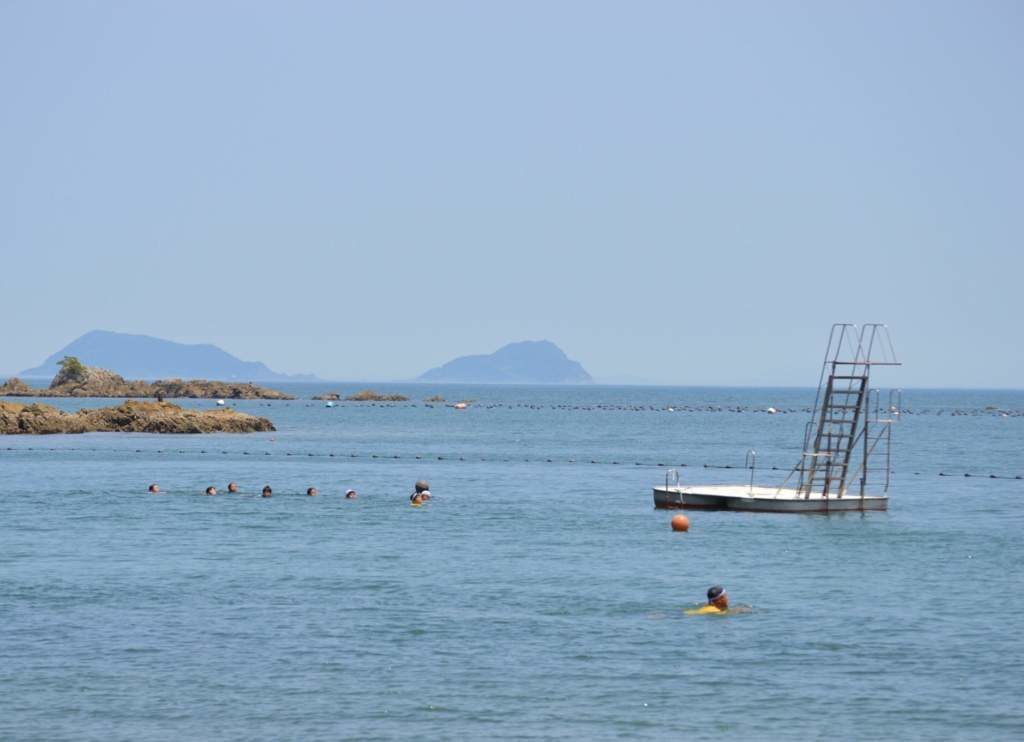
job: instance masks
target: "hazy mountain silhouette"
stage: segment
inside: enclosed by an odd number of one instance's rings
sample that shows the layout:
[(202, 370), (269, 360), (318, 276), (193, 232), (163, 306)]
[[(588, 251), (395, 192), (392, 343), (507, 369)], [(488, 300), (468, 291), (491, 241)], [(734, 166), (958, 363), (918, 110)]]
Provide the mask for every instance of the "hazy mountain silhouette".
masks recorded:
[(474, 355), (459, 357), (439, 367), (430, 370), (418, 377), (418, 381), (461, 383), (529, 384), (573, 384), (592, 383), (592, 378), (578, 362), (570, 360), (560, 348), (548, 341), (524, 341), (509, 344), (489, 355)]
[(49, 357), (39, 366), (23, 371), (20, 376), (51, 378), (58, 370), (57, 363), (65, 356), (75, 356), (86, 365), (111, 370), (129, 379), (163, 379), (174, 378), (249, 381), (297, 381), (315, 379), (310, 375), (287, 375), (274, 372), (262, 363), (243, 361), (215, 346), (208, 344), (188, 345), (143, 335), (135, 335), (96, 330), (83, 335)]

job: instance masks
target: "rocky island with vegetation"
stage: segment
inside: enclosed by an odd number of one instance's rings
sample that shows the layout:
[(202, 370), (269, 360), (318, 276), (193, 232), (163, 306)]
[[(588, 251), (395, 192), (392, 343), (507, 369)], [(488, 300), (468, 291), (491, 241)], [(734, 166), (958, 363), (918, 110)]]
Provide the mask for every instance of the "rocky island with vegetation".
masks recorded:
[(209, 410), (188, 410), (172, 403), (127, 400), (119, 406), (94, 409), (82, 409), (74, 413), (65, 412), (49, 405), (38, 403), (28, 405), (0, 400), (0, 434), (46, 434), (102, 432), (167, 433), (174, 434), (270, 432), (276, 430), (270, 420), (226, 408)]
[(17, 378), (10, 379), (0, 387), (0, 396), (15, 397), (90, 397), (157, 398), (244, 399), (290, 400), (295, 398), (279, 391), (258, 386), (254, 384), (217, 381), (172, 379), (149, 382), (139, 380), (130, 381), (111, 371), (84, 365), (76, 357), (67, 356), (60, 363), (60, 369), (47, 389), (32, 387)]

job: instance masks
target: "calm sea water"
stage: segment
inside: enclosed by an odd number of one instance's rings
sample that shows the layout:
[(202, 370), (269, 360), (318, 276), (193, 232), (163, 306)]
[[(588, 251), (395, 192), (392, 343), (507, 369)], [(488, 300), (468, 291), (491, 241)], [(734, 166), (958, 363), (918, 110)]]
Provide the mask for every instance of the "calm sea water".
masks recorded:
[[(812, 389), (385, 387), (412, 395), (412, 404), (326, 407), (310, 401), (236, 404), (275, 421), (277, 433), (242, 436), (95, 435), (0, 438), (0, 738), (13, 740), (364, 739), (785, 737), (1010, 739), (1024, 736), (1024, 514), (1024, 392), (907, 391), (896, 437), (891, 511), (826, 517), (692, 512), (690, 533), (671, 533), (668, 513), (652, 509), (651, 487), (680, 463), (683, 482), (745, 481), (744, 452), (758, 449), (758, 483), (776, 483), (796, 461)], [(754, 610), (745, 616), (697, 618), (681, 615), (716, 582)], [(477, 402), (466, 411), (426, 406), (419, 400), (436, 391)], [(409, 507), (408, 492), (418, 478), (429, 480), (436, 499), (422, 510)], [(300, 396), (350, 386), (291, 385)], [(276, 490), (272, 500), (253, 496), (267, 482)], [(229, 480), (238, 480), (245, 494), (223, 494)], [(215, 499), (199, 495), (209, 483), (222, 489)], [(150, 481), (160, 482), (167, 495), (146, 494)], [(360, 491), (356, 502), (341, 498), (348, 486)], [(109, 403), (75, 400), (64, 408)]]

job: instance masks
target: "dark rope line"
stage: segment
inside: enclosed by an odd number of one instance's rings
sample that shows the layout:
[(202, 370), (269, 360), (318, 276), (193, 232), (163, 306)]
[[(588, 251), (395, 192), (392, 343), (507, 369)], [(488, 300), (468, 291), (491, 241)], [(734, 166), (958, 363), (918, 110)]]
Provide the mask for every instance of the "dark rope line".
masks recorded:
[[(739, 405), (700, 405), (669, 403), (662, 405), (598, 404), (588, 405), (553, 405), (522, 403), (494, 403), (477, 402), (469, 404), (469, 409), (494, 410), (514, 410), (576, 412), (616, 412), (690, 414), (722, 413), (743, 414), (788, 415), (812, 414), (812, 408), (805, 406), (770, 408), (761, 406)], [(1012, 408), (1002, 408), (994, 405), (980, 408), (924, 407), (917, 408), (901, 407), (898, 412), (901, 416), (998, 417), (1015, 418), (1024, 417), (1024, 410)], [(330, 408), (336, 410), (366, 408), (411, 408), (440, 409), (453, 408), (454, 404), (358, 402), (339, 400)], [(274, 408), (274, 406), (315, 408), (321, 405), (307, 400), (281, 400), (274, 403), (259, 401), (257, 406)], [(237, 409), (237, 405), (229, 403), (228, 408)]]
[[(475, 463), (536, 463), (571, 464), (586, 463), (590, 465), (618, 466), (629, 465), (650, 468), (697, 468), (723, 470), (749, 470), (748, 466), (704, 463), (700, 464), (652, 462), (567, 458), (569, 459), (537, 458), (490, 458), (483, 456), (478, 457), (450, 454), (380, 454), (296, 452), (292, 451), (276, 452), (264, 451), (262, 455), (269, 456), (320, 458), (367, 458), (373, 460), (401, 460), (405, 459), (470, 462)], [(191, 451), (183, 449), (158, 449), (154, 451), (135, 449), (134, 453), (176, 454), (185, 455), (257, 455), (257, 452), (198, 449)], [(32, 447), (19, 448), (7, 447), (5, 451), (61, 452), (111, 453), (110, 449), (79, 447), (52, 448)], [(936, 476), (945, 477), (964, 476), (962, 477), (996, 480), (1024, 480), (1024, 475), (997, 474), (955, 473), (940, 471)], [(790, 467), (760, 467), (760, 471), (788, 471)], [(928, 475), (915, 470), (913, 476)]]
[[(155, 496), (168, 495), (195, 495), (207, 497), (230, 497), (243, 496), (263, 499), (261, 492), (250, 492), (246, 491), (230, 492), (225, 488), (218, 487), (217, 495), (206, 495), (204, 486), (195, 490), (165, 489), (161, 487), (160, 491), (156, 493), (146, 491), (142, 493)], [(305, 491), (285, 492), (275, 490), (272, 496), (264, 499), (272, 499), (278, 497), (311, 497)], [(326, 490), (318, 493), (317, 497), (325, 496), (329, 497), (333, 496), (333, 491)], [(341, 490), (342, 499), (344, 499), (344, 490)]]

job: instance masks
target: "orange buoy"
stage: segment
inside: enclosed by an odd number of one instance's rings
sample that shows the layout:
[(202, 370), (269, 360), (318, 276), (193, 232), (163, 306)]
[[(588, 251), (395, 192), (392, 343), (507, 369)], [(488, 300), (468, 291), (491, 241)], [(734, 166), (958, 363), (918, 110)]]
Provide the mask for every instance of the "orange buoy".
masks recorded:
[(671, 526), (673, 531), (682, 532), (688, 531), (690, 525), (690, 521), (685, 515), (677, 514), (671, 520)]

